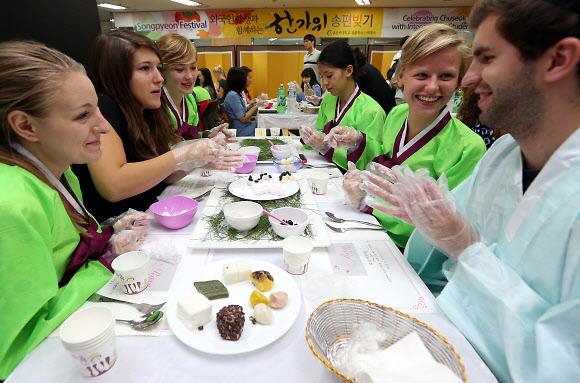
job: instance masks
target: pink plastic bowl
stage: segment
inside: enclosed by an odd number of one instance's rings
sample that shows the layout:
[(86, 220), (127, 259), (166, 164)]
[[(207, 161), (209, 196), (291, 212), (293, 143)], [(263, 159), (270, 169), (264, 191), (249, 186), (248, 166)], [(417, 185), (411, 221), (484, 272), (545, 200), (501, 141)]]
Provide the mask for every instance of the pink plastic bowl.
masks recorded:
[(235, 169), (236, 173), (243, 174), (245, 174), (253, 172), (256, 166), (257, 158), (258, 160), (258, 155), (254, 154), (243, 154), (246, 158), (244, 161), (243, 165), (240, 167)]
[(198, 201), (192, 199), (184, 196), (174, 196), (154, 203), (149, 207), (158, 222), (165, 227), (171, 229), (179, 229), (188, 225), (192, 220), (198, 208)]

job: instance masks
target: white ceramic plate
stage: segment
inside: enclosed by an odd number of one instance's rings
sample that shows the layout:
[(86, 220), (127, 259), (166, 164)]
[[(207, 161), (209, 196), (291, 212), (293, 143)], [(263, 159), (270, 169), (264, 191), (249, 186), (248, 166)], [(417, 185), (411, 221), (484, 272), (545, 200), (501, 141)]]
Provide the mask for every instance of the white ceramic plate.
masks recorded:
[[(269, 271), (274, 279), (274, 285), (271, 291), (264, 293), (268, 298), (270, 292), (285, 291), (288, 295), (288, 305), (280, 310), (273, 310), (274, 322), (268, 326), (253, 323), (248, 319), (254, 313), (249, 301), (250, 294), (255, 289), (250, 280), (227, 286), (229, 293), (229, 297), (212, 301), (212, 321), (205, 325), (203, 331), (187, 329), (177, 316), (177, 303), (181, 298), (196, 293), (193, 282), (217, 279), (223, 282), (222, 269), (224, 263), (232, 260), (209, 263), (202, 268), (192, 271), (189, 275), (184, 274), (172, 284), (167, 305), (167, 320), (170, 328), (177, 338), (187, 345), (197, 350), (212, 354), (227, 355), (247, 353), (266, 346), (283, 336), (295, 322), (299, 313), (302, 301), (300, 292), (295, 282), (288, 273), (274, 265), (263, 261), (255, 260), (250, 260), (252, 271), (263, 270)], [(223, 307), (232, 304), (242, 305), (245, 316), (245, 322), (242, 334), (238, 341), (230, 341), (222, 339), (218, 331), (215, 318), (218, 311)]]
[[(246, 177), (237, 180), (229, 184), (229, 192), (236, 196), (248, 200), (257, 201), (276, 200), (286, 198), (295, 194), (300, 188), (298, 182), (291, 180), (283, 182), (282, 185), (284, 193), (281, 195), (277, 195), (268, 193), (264, 194), (256, 194), (253, 190), (247, 183), (248, 174)], [(278, 177), (278, 173), (273, 173), (272, 177)], [(252, 177), (259, 177), (259, 174), (253, 174)]]

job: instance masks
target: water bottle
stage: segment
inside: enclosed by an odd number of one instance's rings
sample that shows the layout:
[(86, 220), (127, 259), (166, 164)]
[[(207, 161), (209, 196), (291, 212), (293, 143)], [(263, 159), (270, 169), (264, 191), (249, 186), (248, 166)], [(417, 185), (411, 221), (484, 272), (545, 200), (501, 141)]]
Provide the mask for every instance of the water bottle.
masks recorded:
[(286, 111), (286, 93), (283, 84), (280, 84), (280, 85), (277, 92), (278, 101), (277, 108), (277, 112), (280, 113), (285, 113)]
[(453, 98), (452, 96), (453, 104), (452, 109), (452, 113), (456, 114), (458, 113), (462, 103), (463, 96), (463, 92), (461, 89), (457, 89), (454, 93)]
[(287, 98), (288, 112), (293, 113), (297, 112), (296, 92), (295, 88), (293, 84), (290, 84), (288, 90), (288, 100)]

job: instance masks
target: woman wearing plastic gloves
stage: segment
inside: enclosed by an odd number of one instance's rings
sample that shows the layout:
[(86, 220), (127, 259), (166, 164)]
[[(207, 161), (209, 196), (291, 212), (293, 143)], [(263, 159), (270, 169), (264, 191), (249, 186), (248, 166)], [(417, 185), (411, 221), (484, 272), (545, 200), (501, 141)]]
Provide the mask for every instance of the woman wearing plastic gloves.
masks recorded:
[(0, 292), (0, 307), (3, 313), (0, 317), (0, 380), (5, 379), (21, 360), (95, 292), (108, 282), (112, 275), (110, 264), (116, 255), (137, 248), (149, 223), (148, 217), (134, 216), (118, 223), (114, 230), (111, 226), (101, 228), (84, 206), (78, 181), (70, 168), (71, 164), (97, 160), (101, 156), (100, 139), (111, 129), (97, 107), (97, 95), (82, 66), (62, 53), (35, 42), (2, 42), (0, 47), (0, 278), (2, 285)]
[[(465, 73), (470, 51), (458, 33), (451, 27), (441, 24), (431, 24), (418, 30), (405, 43), (395, 76), (398, 85), (404, 89), (405, 104), (394, 107), (387, 117), (381, 142), (382, 154), (374, 158), (373, 162), (389, 167), (403, 164), (414, 170), (424, 168), (435, 180), (445, 174), (450, 189), (454, 188), (470, 175), (486, 150), (485, 145), (480, 137), (457, 119), (452, 117), (446, 106)], [(364, 202), (365, 192), (362, 187), (362, 172), (353, 169), (345, 174), (344, 186), (349, 200), (353, 206), (376, 216), (397, 246), (403, 248), (413, 230), (413, 226), (397, 218), (369, 208)], [(354, 154), (359, 153), (365, 156), (367, 149), (356, 131), (346, 128), (335, 128), (330, 137), (341, 145), (358, 148), (353, 151), (353, 161), (357, 159)], [(372, 170), (375, 166), (372, 162), (368, 168)], [(375, 147), (371, 144), (370, 151), (374, 151)], [(365, 144), (370, 144), (370, 138)]]
[[(319, 114), (314, 127), (302, 127), (301, 134), (303, 142), (313, 147), (330, 161), (335, 163), (341, 168), (346, 170), (348, 160), (354, 161), (359, 169), (364, 169), (367, 163), (380, 154), (380, 143), (382, 139), (385, 113), (381, 106), (369, 96), (361, 92), (355, 81), (358, 65), (355, 55), (350, 46), (343, 40), (339, 40), (325, 47), (318, 58), (318, 64), (321, 80), (327, 91), (321, 102)], [(356, 145), (349, 145), (355, 148), (365, 143), (368, 136), (376, 149), (373, 151), (369, 145), (364, 154), (354, 152), (348, 147), (326, 136), (335, 128), (341, 126), (349, 126), (358, 132)]]
[[(202, 132), (198, 131), (198, 126), (200, 118), (196, 97), (192, 92), (198, 75), (196, 52), (194, 45), (186, 38), (176, 33), (169, 33), (161, 37), (157, 42), (163, 65), (162, 71), (165, 83), (162, 89), (162, 103), (167, 112), (172, 124), (178, 135), (186, 139), (195, 139), (200, 137)], [(230, 135), (227, 122), (203, 133), (217, 142), (223, 144)], [(206, 99), (211, 100), (209, 93)]]
[(179, 140), (166, 113), (161, 107), (161, 99), (163, 80), (161, 73), (161, 57), (152, 40), (133, 32), (120, 30), (99, 36), (94, 47), (93, 82), (99, 96), (99, 108), (113, 129), (101, 138), (103, 155), (99, 160), (88, 165), (79, 166), (74, 169), (85, 192), (85, 203), (99, 221), (121, 214), (130, 208), (145, 211), (169, 183), (184, 175), (183, 171), (173, 174), (178, 166), (189, 170), (195, 167), (211, 166), (217, 169), (230, 169), (242, 160), (236, 153), (228, 157), (225, 150), (221, 145), (210, 139), (198, 139), (189, 144), (170, 150), (170, 146)]

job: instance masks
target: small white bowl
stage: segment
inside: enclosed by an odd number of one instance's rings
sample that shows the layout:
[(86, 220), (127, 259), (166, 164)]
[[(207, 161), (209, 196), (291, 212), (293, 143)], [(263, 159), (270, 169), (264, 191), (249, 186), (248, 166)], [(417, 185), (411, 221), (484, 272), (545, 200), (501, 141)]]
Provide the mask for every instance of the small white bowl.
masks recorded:
[(299, 236), (303, 234), (309, 222), (309, 218), (307, 213), (301, 209), (290, 207), (283, 207), (271, 211), (271, 214), (283, 220), (291, 220), (295, 225), (284, 225), (269, 216), (269, 221), (275, 233), (279, 236), (283, 238), (291, 236)]
[(262, 215), (263, 209), (261, 205), (255, 202), (247, 201), (236, 202), (230, 203), (224, 206), (223, 210), (226, 221), (228, 225), (239, 231), (247, 231), (253, 229), (258, 223)]

